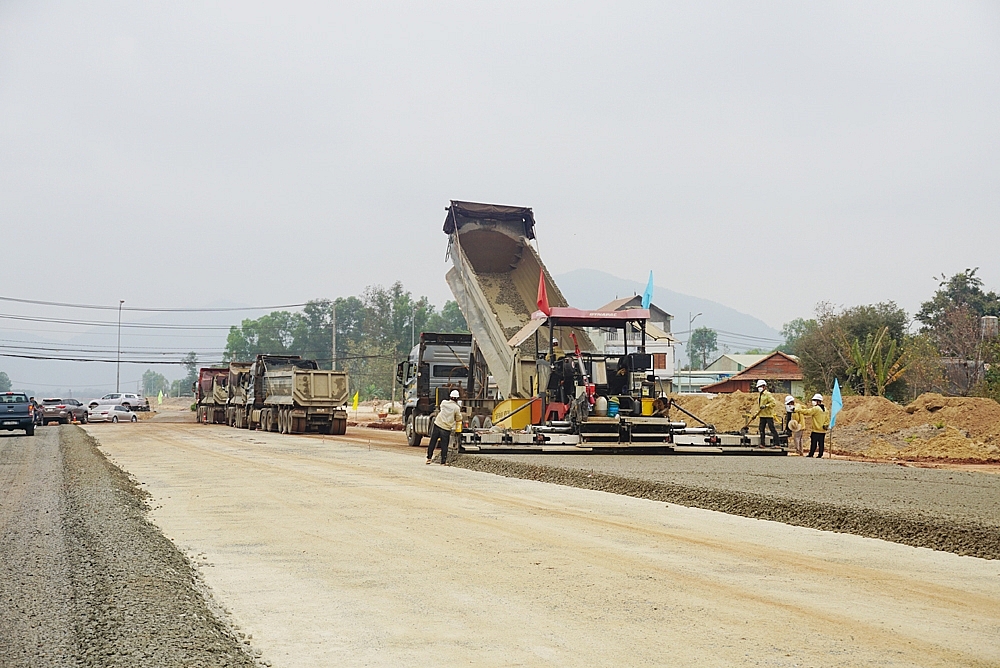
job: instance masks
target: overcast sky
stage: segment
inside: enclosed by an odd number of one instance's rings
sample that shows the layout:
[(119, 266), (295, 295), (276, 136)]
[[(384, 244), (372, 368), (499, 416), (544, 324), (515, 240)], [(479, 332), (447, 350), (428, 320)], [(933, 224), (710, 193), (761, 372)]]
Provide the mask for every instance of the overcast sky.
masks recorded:
[(540, 252), (553, 274), (589, 267), (642, 282), (651, 268), (659, 285), (724, 303), (778, 326), (825, 301), (848, 305), (893, 299), (912, 312), (936, 287), (933, 276), (976, 266), (989, 287), (1000, 287), (1000, 4), (983, 2), (843, 2), (453, 3), (55, 2), (0, 1), (0, 211), (3, 239), (3, 296), (144, 306), (197, 306), (223, 299), (248, 304), (276, 304), (359, 293), (365, 285), (397, 281), (438, 304), (451, 297), (445, 281), (443, 211), (450, 198), (531, 206), (537, 215)]

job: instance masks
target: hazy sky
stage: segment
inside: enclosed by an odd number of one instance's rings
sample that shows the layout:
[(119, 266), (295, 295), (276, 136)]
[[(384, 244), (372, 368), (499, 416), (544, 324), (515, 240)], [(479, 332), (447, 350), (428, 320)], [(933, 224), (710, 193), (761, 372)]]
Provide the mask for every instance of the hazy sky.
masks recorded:
[(1000, 287), (1000, 4), (983, 2), (841, 2), (453, 3), (55, 2), (0, 1), (0, 213), (2, 217), (4, 296), (150, 306), (197, 306), (222, 299), (250, 304), (284, 303), (359, 293), (365, 285), (396, 281), (439, 304), (451, 296), (445, 282), (443, 210), (451, 198), (535, 207), (541, 255), (554, 274), (586, 266), (641, 281), (652, 268), (658, 284), (727, 304), (776, 325), (809, 313), (820, 299), (847, 305), (894, 299), (912, 312), (937, 286), (931, 277), (976, 266), (990, 288)]

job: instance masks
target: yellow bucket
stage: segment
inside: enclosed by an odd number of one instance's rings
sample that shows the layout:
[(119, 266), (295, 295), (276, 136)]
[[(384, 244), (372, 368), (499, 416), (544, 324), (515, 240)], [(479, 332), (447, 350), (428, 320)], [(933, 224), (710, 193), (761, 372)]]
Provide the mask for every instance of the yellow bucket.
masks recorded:
[(641, 398), (641, 414), (644, 416), (652, 416), (654, 411), (653, 403), (655, 399), (651, 398)]

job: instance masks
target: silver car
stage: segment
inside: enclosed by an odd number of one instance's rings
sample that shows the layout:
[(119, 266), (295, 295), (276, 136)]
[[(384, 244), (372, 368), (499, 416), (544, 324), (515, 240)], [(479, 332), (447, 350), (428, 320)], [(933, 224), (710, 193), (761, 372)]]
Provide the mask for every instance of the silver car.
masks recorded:
[(126, 407), (121, 405), (99, 405), (90, 409), (89, 422), (110, 422), (114, 423), (123, 422), (138, 422), (138, 417)]
[(123, 405), (131, 410), (140, 410), (144, 408), (148, 409), (148, 403), (145, 398), (134, 393), (117, 393), (108, 393), (99, 399), (92, 400), (88, 405), (92, 409), (98, 406), (104, 406)]

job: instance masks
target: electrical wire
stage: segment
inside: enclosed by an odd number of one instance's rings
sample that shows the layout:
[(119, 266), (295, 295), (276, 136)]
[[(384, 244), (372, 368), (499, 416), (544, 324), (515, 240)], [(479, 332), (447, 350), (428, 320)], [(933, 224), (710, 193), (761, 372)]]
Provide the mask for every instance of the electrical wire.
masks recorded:
[[(138, 312), (183, 312), (187, 313), (208, 312), (227, 312), (273, 310), (306, 307), (308, 303), (301, 303), (270, 306), (201, 308), (149, 308), (122, 306), (120, 310)], [(97, 310), (109, 310), (118, 311), (120, 306), (80, 304), (24, 299), (0, 296), (0, 301), (38, 305)]]
[(63, 324), (94, 327), (104, 327), (128, 329), (153, 329), (176, 330), (206, 330), (229, 331), (232, 326), (200, 325), (139, 324), (135, 323), (119, 323), (115, 321), (91, 321), (16, 315), (0, 313), (0, 319), (7, 319), (11, 320)]

